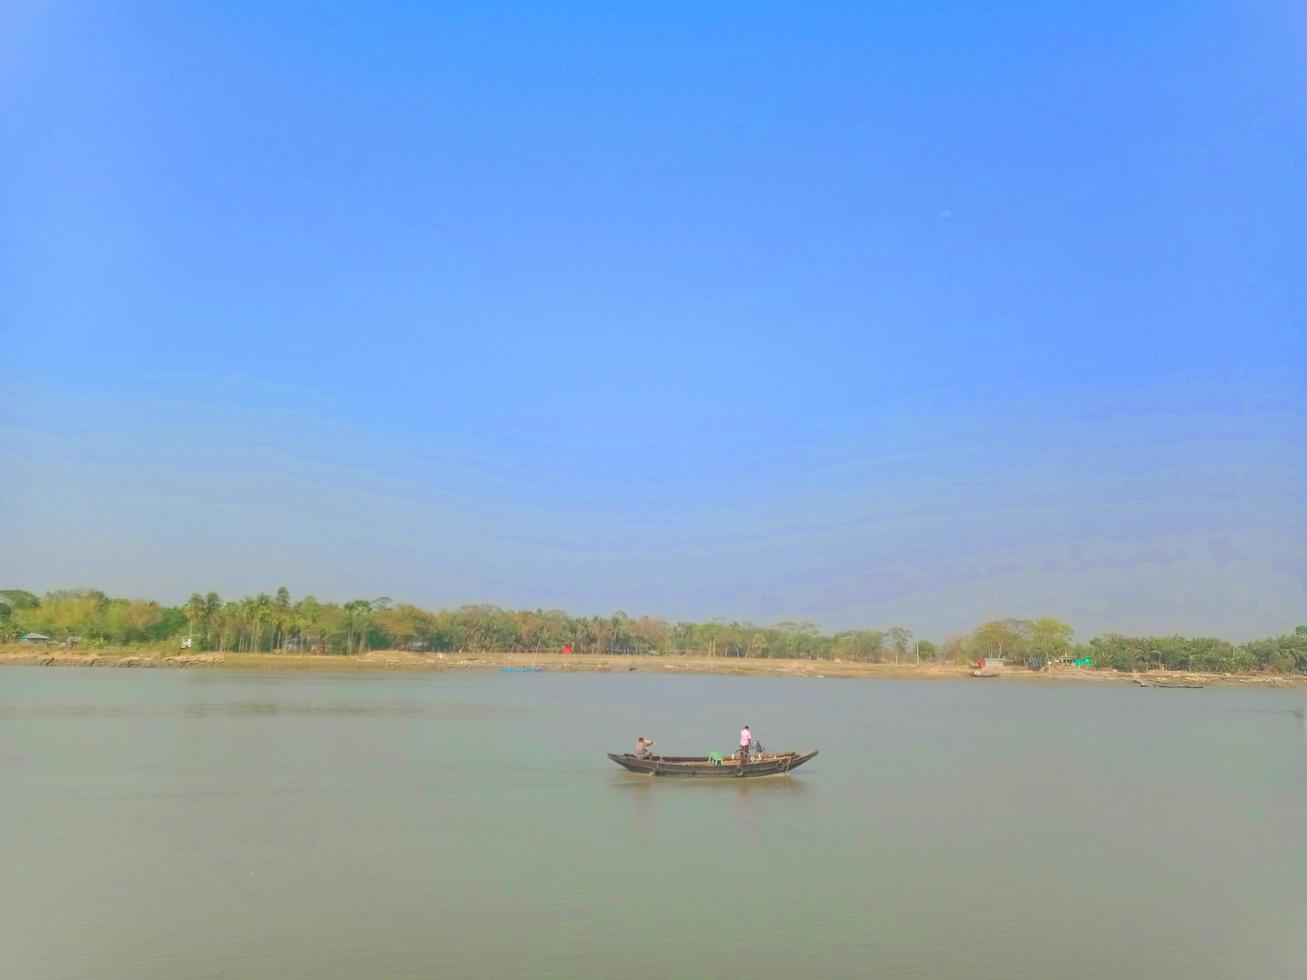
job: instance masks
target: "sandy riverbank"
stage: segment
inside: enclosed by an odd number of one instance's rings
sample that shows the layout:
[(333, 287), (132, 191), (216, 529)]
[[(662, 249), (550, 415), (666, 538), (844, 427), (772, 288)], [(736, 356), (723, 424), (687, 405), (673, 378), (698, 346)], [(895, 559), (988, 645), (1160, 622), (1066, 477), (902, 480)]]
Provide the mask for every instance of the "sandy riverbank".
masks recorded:
[[(970, 678), (971, 666), (956, 664), (879, 664), (834, 660), (802, 660), (681, 656), (631, 656), (492, 653), (415, 653), (400, 651), (375, 651), (351, 657), (277, 653), (199, 653), (138, 649), (74, 651), (54, 647), (0, 646), (0, 665), (220, 669), (337, 672), (392, 670), (426, 671), (495, 670), (504, 667), (536, 667), (548, 672), (627, 672), (846, 678), (910, 678), (929, 679)], [(1024, 682), (1076, 681), (1094, 683), (1133, 683), (1132, 675), (1064, 666), (1053, 671), (1035, 672), (1015, 667), (986, 682)], [(1153, 671), (1139, 676), (1179, 683), (1282, 687), (1304, 680), (1282, 675), (1231, 675)]]

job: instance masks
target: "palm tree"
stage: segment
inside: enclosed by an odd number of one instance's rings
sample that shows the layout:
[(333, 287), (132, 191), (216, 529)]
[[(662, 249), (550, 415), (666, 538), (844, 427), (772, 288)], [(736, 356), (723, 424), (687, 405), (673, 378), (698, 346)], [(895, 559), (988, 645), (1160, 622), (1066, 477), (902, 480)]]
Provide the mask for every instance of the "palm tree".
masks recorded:
[(221, 604), (216, 615), (219, 628), (219, 651), (225, 650), (230, 636), (235, 635), (238, 650), (240, 648), (241, 638), (241, 629), (243, 621), (243, 604), (235, 602)]
[(347, 630), (346, 653), (363, 652), (366, 643), (368, 632), (372, 622), (372, 604), (369, 600), (359, 599), (345, 604)]
[(221, 613), (223, 604), (221, 599), (216, 592), (211, 591), (204, 596), (202, 621), (204, 625), (205, 644), (209, 644), (212, 631)]
[(197, 623), (203, 627), (205, 615), (205, 605), (203, 597), (197, 592), (191, 594), (184, 607), (183, 611), (189, 625), (189, 638), (193, 646)]
[(293, 607), (293, 629), (300, 637), (308, 642), (312, 648), (316, 648), (323, 642), (322, 631), (322, 607), (313, 596), (307, 596)]
[(273, 649), (280, 649), (284, 644), (288, 631), (292, 614), (292, 606), (289, 590), (283, 585), (277, 589), (273, 603), (273, 620), (275, 629), (273, 644)]
[(253, 641), (252, 636), (255, 617), (255, 603), (251, 597), (245, 597), (236, 604), (235, 618), (238, 625), (237, 634), (237, 650), (242, 651), (252, 649)]
[(270, 619), (273, 607), (272, 598), (266, 594), (260, 593), (252, 600), (252, 643), (254, 652), (260, 652), (262, 647), (262, 630), (264, 622)]

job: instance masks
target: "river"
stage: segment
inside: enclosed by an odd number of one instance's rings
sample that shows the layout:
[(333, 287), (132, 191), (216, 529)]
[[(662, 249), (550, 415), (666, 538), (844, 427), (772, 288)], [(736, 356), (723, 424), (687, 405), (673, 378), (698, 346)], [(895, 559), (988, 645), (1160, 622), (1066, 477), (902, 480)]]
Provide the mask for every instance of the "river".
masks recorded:
[[(1296, 690), (1164, 690), (1100, 684), (590, 674), (416, 673), (369, 675), (13, 667), (0, 670), (0, 973), (8, 978), (576, 976), (595, 977), (1290, 977), (1307, 971), (1307, 736)], [(629, 775), (603, 757), (648, 734), (670, 755), (725, 750), (745, 722), (769, 749), (818, 747), (822, 755), (791, 776), (757, 781), (685, 782)]]

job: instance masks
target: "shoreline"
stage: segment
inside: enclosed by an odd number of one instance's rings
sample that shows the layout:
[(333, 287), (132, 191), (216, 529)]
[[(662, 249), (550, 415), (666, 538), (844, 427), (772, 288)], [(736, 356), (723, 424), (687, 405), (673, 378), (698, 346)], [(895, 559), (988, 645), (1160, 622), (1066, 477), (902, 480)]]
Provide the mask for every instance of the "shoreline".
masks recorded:
[[(9, 646), (0, 649), (0, 665), (143, 668), (174, 668), (339, 673), (403, 671), (427, 672), (493, 670), (504, 668), (538, 668), (541, 672), (696, 674), (731, 676), (783, 676), (803, 678), (971, 679), (972, 666), (961, 664), (893, 664), (835, 660), (799, 660), (772, 658), (733, 658), (678, 655), (622, 655), (539, 653), (417, 653), (402, 651), (376, 651), (348, 656), (277, 653), (168, 653), (159, 650), (115, 649), (81, 652), (52, 647), (34, 649)], [(1273, 674), (1220, 674), (1151, 670), (1136, 675), (1147, 681), (1161, 680), (1181, 684), (1284, 688), (1307, 683), (1307, 677)], [(1135, 675), (1066, 666), (1040, 672), (1014, 667), (990, 679), (1030, 683), (1069, 681), (1092, 683), (1135, 683)]]

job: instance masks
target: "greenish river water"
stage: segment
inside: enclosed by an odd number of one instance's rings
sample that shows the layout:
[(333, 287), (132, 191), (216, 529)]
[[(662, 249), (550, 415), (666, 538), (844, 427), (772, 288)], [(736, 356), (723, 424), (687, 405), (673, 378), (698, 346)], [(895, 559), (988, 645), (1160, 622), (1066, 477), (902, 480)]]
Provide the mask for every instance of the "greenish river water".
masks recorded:
[[(1296, 690), (1157, 690), (1114, 685), (582, 674), (279, 675), (209, 671), (3, 668), (0, 680), (0, 977), (15, 978), (575, 976), (596, 977), (1299, 977), (1307, 974), (1307, 736)], [(819, 747), (822, 755), (792, 776), (760, 781), (684, 782), (629, 775), (603, 757), (648, 734), (669, 754), (727, 750), (744, 723), (771, 749)]]

